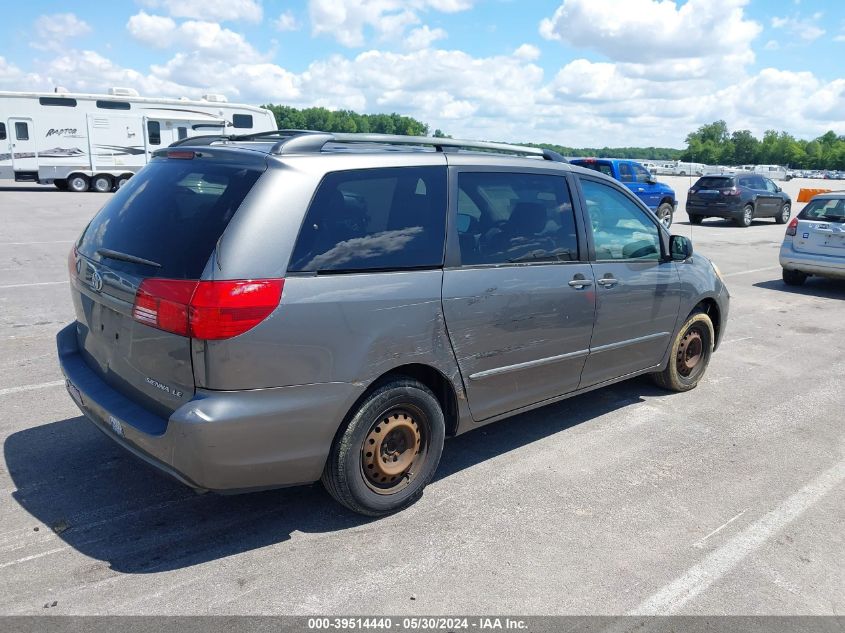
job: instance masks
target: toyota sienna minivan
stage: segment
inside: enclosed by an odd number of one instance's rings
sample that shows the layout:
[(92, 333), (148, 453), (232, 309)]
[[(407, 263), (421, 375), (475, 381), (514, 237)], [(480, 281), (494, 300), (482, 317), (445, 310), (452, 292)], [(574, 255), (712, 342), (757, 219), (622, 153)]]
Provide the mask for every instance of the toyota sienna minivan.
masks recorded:
[(83, 413), (101, 430), (132, 453), (195, 489), (230, 493), (322, 481), (331, 495), (351, 510), (376, 517), (414, 503), (435, 474), (446, 437), (644, 373), (669, 390), (686, 391), (698, 385), (724, 332), (730, 298), (717, 268), (682, 236), (670, 236), (654, 215), (623, 185), (594, 171), (569, 165), (551, 152), (525, 147), (444, 139), (283, 131), (243, 137), (197, 137), (155, 152), (153, 160), (114, 195), (83, 231), (68, 257), (75, 320), (57, 335), (58, 352), (68, 391)]

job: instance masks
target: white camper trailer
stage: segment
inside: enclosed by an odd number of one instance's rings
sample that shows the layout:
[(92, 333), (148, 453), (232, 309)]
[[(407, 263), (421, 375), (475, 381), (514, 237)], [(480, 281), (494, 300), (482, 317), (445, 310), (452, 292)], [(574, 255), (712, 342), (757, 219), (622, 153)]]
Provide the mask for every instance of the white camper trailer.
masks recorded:
[(206, 95), (200, 101), (141, 97), (132, 89), (112, 88), (108, 95), (57, 93), (0, 92), (0, 179), (53, 184), (60, 189), (107, 191), (120, 186), (146, 163), (154, 150), (190, 136), (214, 134), (248, 134), (278, 129), (273, 114), (268, 110), (252, 106), (228, 103), (223, 95)]

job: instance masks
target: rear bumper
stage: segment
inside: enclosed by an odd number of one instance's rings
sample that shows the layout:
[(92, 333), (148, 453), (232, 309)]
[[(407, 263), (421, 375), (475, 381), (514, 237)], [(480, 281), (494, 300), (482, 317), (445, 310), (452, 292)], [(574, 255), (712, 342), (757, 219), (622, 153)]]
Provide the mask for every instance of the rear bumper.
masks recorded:
[(805, 253), (794, 250), (791, 241), (787, 241), (782, 244), (779, 258), (780, 264), (784, 269), (800, 271), (809, 274), (834, 278), (845, 278), (845, 252), (842, 257)]
[(348, 409), (362, 391), (362, 387), (346, 383), (328, 383), (239, 391), (213, 391), (197, 389), (193, 399), (172, 413), (168, 420), (160, 418), (114, 389), (88, 367), (78, 350), (75, 323), (58, 332), (57, 343), (60, 365), (67, 382), (69, 393), (86, 417), (109, 437), (140, 458), (191, 487), (222, 492), (235, 492), (308, 483), (319, 480), (336, 431)]
[(710, 217), (722, 217), (726, 218), (735, 216), (742, 213), (745, 203), (740, 202), (710, 203), (696, 203), (687, 201), (685, 209), (688, 215), (698, 215)]

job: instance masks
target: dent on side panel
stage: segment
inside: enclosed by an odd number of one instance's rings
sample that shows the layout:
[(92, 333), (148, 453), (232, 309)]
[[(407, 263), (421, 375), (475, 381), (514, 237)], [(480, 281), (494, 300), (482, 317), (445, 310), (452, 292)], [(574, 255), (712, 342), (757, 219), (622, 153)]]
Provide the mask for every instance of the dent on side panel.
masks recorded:
[(459, 388), (456, 365), (446, 334), (440, 299), (442, 270), (349, 274), (315, 276), (289, 276), (286, 280), (281, 305), (269, 318), (247, 333), (230, 340), (206, 342), (204, 351), (208, 387), (212, 389), (243, 389), (329, 382), (357, 383), (362, 386), (399, 365), (417, 363), (434, 366)]

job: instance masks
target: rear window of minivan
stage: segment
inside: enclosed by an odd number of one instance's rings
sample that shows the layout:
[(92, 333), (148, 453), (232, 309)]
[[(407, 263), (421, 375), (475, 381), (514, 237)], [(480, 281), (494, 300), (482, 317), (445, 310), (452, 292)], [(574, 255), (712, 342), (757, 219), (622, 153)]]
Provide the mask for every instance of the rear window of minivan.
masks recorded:
[[(218, 240), (247, 194), (262, 172), (256, 169), (205, 160), (174, 160), (152, 161), (116, 193), (88, 225), (78, 243), (78, 250), (82, 255), (95, 260), (107, 259), (109, 266), (117, 270), (128, 270), (150, 276), (184, 279), (199, 278)], [(105, 249), (155, 262), (160, 266), (134, 263), (105, 257), (99, 251)]]
[(443, 265), (446, 213), (446, 166), (365, 169), (333, 172), (326, 175), (318, 188), (304, 221), (288, 267), (288, 272), (306, 272), (329, 273), (430, 268)]

